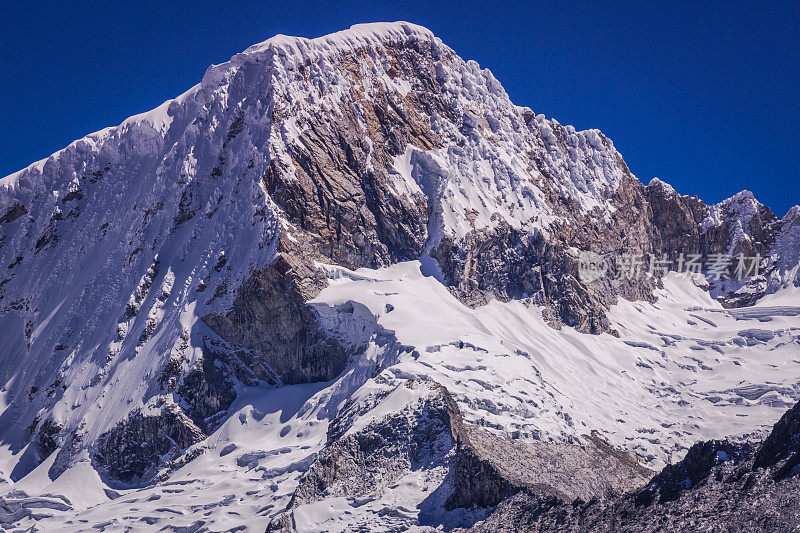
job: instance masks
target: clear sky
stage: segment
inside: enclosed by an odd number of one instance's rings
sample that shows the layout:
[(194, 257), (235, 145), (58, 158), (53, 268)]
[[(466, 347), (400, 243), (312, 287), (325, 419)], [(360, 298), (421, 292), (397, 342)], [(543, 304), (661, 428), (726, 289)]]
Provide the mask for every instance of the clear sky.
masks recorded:
[(656, 176), (673, 184), (679, 192), (716, 202), (746, 187), (781, 216), (800, 199), (800, 1), (736, 2), (535, 2), (528, 3), (454, 2), (228, 2), (167, 3), (146, 1), (106, 2), (6, 2), (0, 20), (0, 177), (54, 152), (75, 139), (156, 106), (198, 83), (209, 64), (226, 61), (234, 54), (277, 33), (315, 38), (362, 22), (405, 20), (426, 26), (462, 56), (491, 69), (515, 102), (580, 129), (598, 128), (611, 137), (634, 173), (645, 182)]

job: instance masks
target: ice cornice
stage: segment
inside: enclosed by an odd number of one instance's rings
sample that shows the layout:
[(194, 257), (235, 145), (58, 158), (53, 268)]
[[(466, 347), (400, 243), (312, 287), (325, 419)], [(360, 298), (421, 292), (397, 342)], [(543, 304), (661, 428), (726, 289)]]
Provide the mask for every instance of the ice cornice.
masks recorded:
[(242, 53), (246, 55), (256, 54), (271, 49), (285, 49), (291, 47), (311, 46), (318, 49), (331, 51), (350, 50), (377, 44), (398, 44), (414, 40), (431, 40), (435, 37), (432, 32), (426, 28), (409, 22), (399, 21), (397, 22), (379, 22), (353, 25), (348, 29), (312, 39), (290, 36), (279, 34), (263, 42), (251, 46)]

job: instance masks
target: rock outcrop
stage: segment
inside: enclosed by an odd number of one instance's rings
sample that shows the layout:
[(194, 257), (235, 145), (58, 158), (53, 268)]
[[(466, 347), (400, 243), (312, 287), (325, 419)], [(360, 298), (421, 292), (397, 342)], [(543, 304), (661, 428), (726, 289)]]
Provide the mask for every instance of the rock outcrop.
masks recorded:
[(302, 478), (290, 504), (296, 506), (316, 501), (324, 494), (360, 497), (390, 485), (409, 471), (429, 467), (442, 461), (458, 439), (457, 435), (462, 425), (457, 406), (444, 388), (433, 382), (410, 381), (401, 386), (409, 391), (400, 390), (389, 396), (389, 400), (408, 395), (416, 397), (405, 406), (386, 405), (392, 412), (381, 418), (377, 418), (361, 430), (350, 428), (346, 434), (328, 444)]
[(800, 481), (797, 470), (798, 442), (800, 438), (800, 402), (782, 417), (766, 440), (757, 445), (716, 441), (701, 442), (693, 446), (681, 462), (668, 466), (644, 487), (607, 502), (580, 499), (544, 498), (529, 492), (518, 494), (501, 503), (488, 519), (474, 527), (472, 531), (512, 532), (533, 531), (606, 531), (643, 532), (699, 530), (703, 531), (772, 532), (795, 531), (800, 520)]
[(256, 378), (267, 382), (291, 384), (330, 380), (339, 374), (347, 364), (350, 355), (345, 347), (323, 329), (313, 308), (305, 302), (315, 296), (326, 282), (323, 273), (314, 267), (308, 267), (291, 255), (281, 254), (272, 264), (254, 273), (239, 290), (231, 309), (219, 314), (210, 314), (203, 317), (204, 322), (221, 337), (236, 347), (245, 349), (238, 352), (238, 357)]
[(93, 458), (94, 463), (113, 480), (117, 480), (127, 484), (139, 484), (149, 482), (165, 462), (165, 458), (176, 459), (189, 447), (204, 439), (205, 435), (181, 410), (171, 405), (154, 415), (144, 414), (139, 410), (132, 412), (127, 419), (99, 438)]
[[(412, 380), (376, 398), (370, 398), (360, 416), (354, 419), (351, 414), (362, 410), (350, 404), (333, 423), (328, 443), (300, 480), (287, 510), (271, 522), (268, 531), (287, 531), (292, 529), (294, 510), (330, 498), (348, 498), (356, 502), (380, 499), (385, 490), (413, 472), (436, 479), (430, 483), (438, 488), (429, 495), (445, 510), (482, 509), (483, 514), (510, 496), (522, 491), (546, 498), (565, 499), (594, 497), (603, 499), (624, 493), (644, 483), (650, 471), (640, 466), (634, 458), (594, 437), (586, 448), (575, 445), (516, 441), (464, 423), (457, 405), (444, 387), (430, 380)], [(446, 471), (437, 478), (429, 472), (442, 468)]]

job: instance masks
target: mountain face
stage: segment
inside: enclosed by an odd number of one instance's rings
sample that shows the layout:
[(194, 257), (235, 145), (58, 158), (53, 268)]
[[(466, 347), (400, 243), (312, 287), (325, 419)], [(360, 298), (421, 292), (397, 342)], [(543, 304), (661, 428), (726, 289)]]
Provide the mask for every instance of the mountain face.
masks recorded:
[[(645, 186), (630, 171), (610, 140), (597, 130), (578, 131), (513, 104), (491, 72), (461, 58), (424, 28), (406, 23), (361, 25), (317, 40), (277, 36), (209, 69), (200, 84), (158, 108), (76, 141), (52, 156), (0, 181), (0, 406), (1, 523), (22, 527), (37, 521), (74, 531), (91, 525), (118, 528), (182, 527), (329, 530), (368, 526), (389, 530), (420, 526), (469, 527), (514, 493), (569, 499), (614, 498), (642, 486), (656, 469), (700, 439), (761, 435), (798, 398), (800, 206), (780, 218), (745, 191), (715, 206), (680, 194), (658, 179)], [(641, 254), (643, 269), (651, 258), (698, 255), (707, 266), (715, 255), (758, 257), (757, 267), (741, 280), (704, 270), (692, 277), (666, 273), (586, 279), (581, 275), (582, 251), (603, 259), (612, 274), (627, 254)]]

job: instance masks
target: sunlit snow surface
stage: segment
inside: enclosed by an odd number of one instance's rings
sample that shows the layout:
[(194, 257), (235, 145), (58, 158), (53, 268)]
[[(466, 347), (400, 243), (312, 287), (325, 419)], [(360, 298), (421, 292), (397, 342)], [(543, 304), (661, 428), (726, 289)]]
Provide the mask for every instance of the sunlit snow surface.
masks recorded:
[[(78, 532), (106, 522), (111, 529), (129, 527), (145, 530), (167, 526), (189, 526), (200, 521), (215, 532), (242, 525), (261, 532), (270, 516), (285, 507), (298, 479), (324, 444), (328, 422), (341, 402), (378, 386), (370, 374), (377, 364), (381, 386), (426, 375), (450, 389), (468, 421), (519, 438), (581, 441), (581, 436), (597, 428), (613, 443), (636, 452), (650, 467), (661, 467), (671, 452), (676, 460), (694, 440), (763, 433), (797, 397), (800, 374), (800, 311), (795, 294), (778, 294), (756, 307), (725, 311), (689, 279), (671, 274), (655, 304), (623, 301), (611, 311), (621, 338), (606, 334), (595, 336), (550, 328), (542, 321), (540, 309), (521, 302), (495, 302), (473, 310), (462, 305), (435, 279), (421, 275), (418, 262), (408, 262), (380, 270), (349, 271), (340, 267), (326, 266), (331, 282), (313, 303), (329, 311), (326, 324), (339, 335), (360, 331), (378, 337), (376, 325), (394, 334), (403, 348), (388, 355), (385, 341), (372, 343), (335, 382), (271, 388), (266, 386), (247, 389), (230, 409), (227, 421), (202, 444), (206, 452), (155, 487), (120, 491), (113, 501), (87, 461), (78, 463), (53, 482), (46, 476), (52, 457), (7, 490), (24, 490), (30, 497), (49, 493), (34, 510), (40, 526)], [(437, 479), (434, 471), (404, 477), (371, 506), (388, 506), (413, 516)], [(297, 510), (298, 527), (311, 530), (337, 523), (358, 524), (357, 503), (341, 498)], [(336, 306), (350, 301), (364, 305), (352, 313), (335, 313)], [(380, 417), (380, 412), (363, 416)]]

